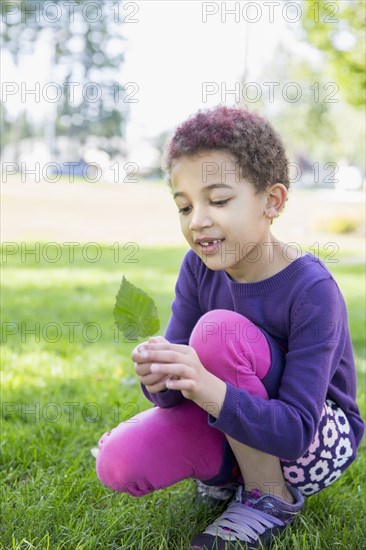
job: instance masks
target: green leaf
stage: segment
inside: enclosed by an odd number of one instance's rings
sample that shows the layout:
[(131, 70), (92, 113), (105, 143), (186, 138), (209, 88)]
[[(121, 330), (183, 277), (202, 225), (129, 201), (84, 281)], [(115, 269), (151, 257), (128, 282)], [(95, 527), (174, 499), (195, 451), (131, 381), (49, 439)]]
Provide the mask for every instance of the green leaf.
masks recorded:
[(116, 301), (113, 314), (119, 330), (121, 330), (126, 340), (131, 341), (135, 341), (139, 338), (146, 338), (156, 333), (160, 329), (160, 324), (156, 305), (152, 298), (143, 291), (128, 281), (124, 276), (122, 282), (116, 297)]

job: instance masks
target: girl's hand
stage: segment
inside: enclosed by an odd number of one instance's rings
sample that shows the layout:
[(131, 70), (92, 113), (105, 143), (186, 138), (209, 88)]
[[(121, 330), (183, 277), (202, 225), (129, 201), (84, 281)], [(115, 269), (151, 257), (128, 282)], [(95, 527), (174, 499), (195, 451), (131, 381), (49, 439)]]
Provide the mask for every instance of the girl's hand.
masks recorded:
[(170, 343), (163, 336), (156, 336), (151, 338), (147, 341), (140, 344), (132, 351), (132, 358), (134, 362), (135, 370), (142, 384), (145, 385), (147, 390), (151, 393), (156, 393), (166, 389), (166, 385), (165, 383), (168, 378), (168, 376), (160, 374), (154, 374), (150, 372), (151, 363), (142, 357), (140, 352), (144, 346), (150, 345), (154, 345), (158, 343)]
[[(140, 379), (146, 386), (148, 391), (152, 393), (166, 388), (180, 390), (183, 396), (200, 404), (203, 398), (208, 395), (208, 387), (212, 388), (212, 379), (218, 379), (204, 368), (194, 348), (187, 345), (172, 344), (164, 339), (160, 339), (159, 342), (141, 344), (133, 351), (133, 358), (137, 364), (136, 370), (140, 377)], [(223, 382), (219, 381), (226, 387)]]

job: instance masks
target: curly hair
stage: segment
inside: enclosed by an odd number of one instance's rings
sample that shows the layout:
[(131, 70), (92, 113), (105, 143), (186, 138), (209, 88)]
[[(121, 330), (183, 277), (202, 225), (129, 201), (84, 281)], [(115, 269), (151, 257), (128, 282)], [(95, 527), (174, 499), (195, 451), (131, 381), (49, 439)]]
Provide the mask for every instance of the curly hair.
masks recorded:
[(282, 183), (289, 189), (288, 161), (283, 143), (279, 135), (266, 119), (255, 113), (244, 109), (219, 105), (211, 109), (200, 110), (177, 127), (166, 144), (163, 159), (162, 166), (167, 182), (171, 186), (171, 172), (175, 160), (184, 156), (193, 156), (207, 151), (218, 150), (228, 151), (234, 157), (238, 164), (241, 177), (250, 181), (255, 187), (258, 192), (264, 192), (271, 184)]

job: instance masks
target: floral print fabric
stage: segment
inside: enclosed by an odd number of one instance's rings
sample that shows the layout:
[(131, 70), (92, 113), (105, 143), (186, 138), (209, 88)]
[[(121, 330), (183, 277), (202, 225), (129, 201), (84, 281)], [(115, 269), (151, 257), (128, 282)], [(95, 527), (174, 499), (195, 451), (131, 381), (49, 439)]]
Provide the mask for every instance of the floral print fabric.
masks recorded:
[(350, 428), (348, 420), (342, 409), (333, 401), (328, 399), (324, 406), (317, 432), (306, 454), (295, 461), (281, 460), (283, 473), (287, 482), (294, 486), (305, 496), (316, 494), (335, 482), (354, 459), (354, 453), (350, 436)]

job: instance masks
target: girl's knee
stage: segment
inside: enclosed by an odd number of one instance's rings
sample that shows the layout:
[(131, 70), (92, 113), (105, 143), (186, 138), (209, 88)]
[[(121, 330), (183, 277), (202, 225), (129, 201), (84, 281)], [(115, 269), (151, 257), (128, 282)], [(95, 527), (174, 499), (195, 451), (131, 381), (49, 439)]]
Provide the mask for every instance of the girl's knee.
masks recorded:
[(138, 458), (134, 449), (129, 446), (128, 441), (124, 444), (111, 434), (105, 434), (101, 440), (96, 463), (96, 470), (99, 480), (105, 485), (111, 489), (118, 492), (126, 493), (132, 496), (142, 496), (148, 492), (143, 490), (138, 484), (139, 474), (137, 469), (139, 462)]
[(271, 361), (271, 355), (267, 339), (261, 329), (245, 317), (235, 312), (220, 309), (211, 311), (203, 315), (196, 324), (192, 332), (189, 343), (196, 351), (202, 363), (208, 371), (225, 381), (246, 389), (253, 394), (268, 400), (268, 394), (260, 380), (264, 378), (270, 369)]
[(246, 343), (250, 345), (260, 341), (265, 341), (265, 337), (262, 331), (248, 319), (238, 313), (229, 310), (219, 309), (208, 312), (201, 317), (193, 329), (190, 339), (190, 345), (196, 348), (203, 346), (212, 350), (222, 349), (223, 345), (231, 343), (241, 346)]
[(257, 357), (264, 358), (267, 362), (270, 357), (270, 353), (268, 343), (266, 337), (259, 327), (258, 327), (247, 318), (235, 312), (219, 309), (221, 310), (213, 310), (203, 315), (199, 320), (192, 331), (189, 343), (197, 351), (198, 355), (208, 362), (208, 369), (211, 362), (217, 363), (219, 358), (227, 357), (228, 359), (233, 360), (237, 357), (245, 358), (249, 363), (257, 364)]
[[(204, 476), (201, 479), (207, 479), (215, 475), (217, 458), (221, 452), (223, 435), (209, 426), (207, 422), (207, 412), (188, 400), (172, 408), (162, 409), (155, 407), (151, 408), (122, 423), (109, 434), (105, 434), (100, 440), (96, 467), (98, 477), (103, 484), (116, 491), (126, 493), (132, 496), (142, 496), (190, 477)], [(207, 456), (211, 457), (207, 466)]]
[(105, 485), (115, 491), (125, 493), (134, 496), (142, 496), (151, 492), (155, 489), (151, 482), (151, 466), (149, 462), (148, 452), (154, 433), (152, 422), (156, 415), (156, 408), (152, 408), (137, 415), (128, 421), (121, 423), (109, 433), (104, 434), (98, 442), (99, 450), (96, 463), (96, 470), (99, 480)]

